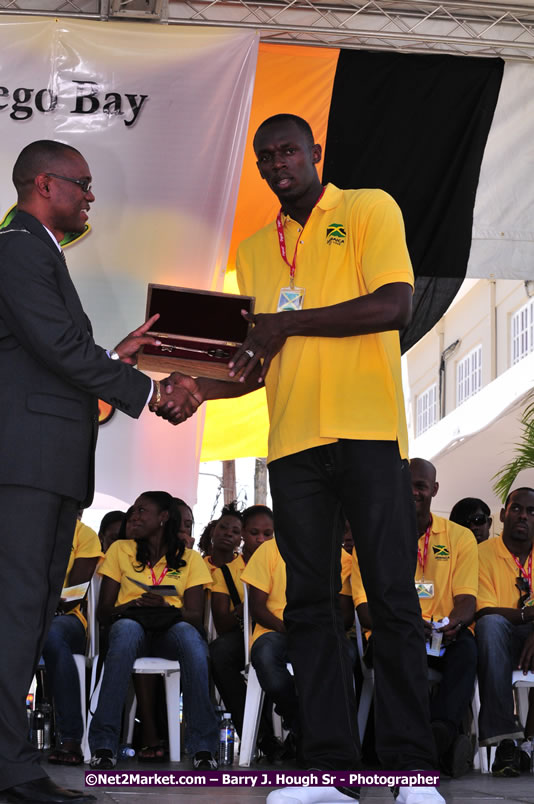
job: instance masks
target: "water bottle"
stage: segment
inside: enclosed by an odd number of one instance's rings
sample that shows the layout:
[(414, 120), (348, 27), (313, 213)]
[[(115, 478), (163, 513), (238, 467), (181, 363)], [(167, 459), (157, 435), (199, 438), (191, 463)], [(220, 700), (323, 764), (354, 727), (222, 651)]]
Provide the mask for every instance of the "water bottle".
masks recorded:
[(43, 749), (47, 750), (51, 748), (52, 740), (52, 705), (46, 700), (41, 703), (41, 710), (44, 719), (43, 726)]
[(135, 750), (131, 746), (127, 745), (122, 745), (119, 750), (119, 759), (124, 760), (133, 758), (135, 755)]
[(39, 750), (43, 750), (44, 742), (44, 714), (39, 710), (35, 710), (33, 715), (32, 730), (32, 744)]
[(228, 766), (233, 764), (234, 754), (234, 747), (235, 729), (231, 719), (230, 713), (225, 713), (223, 716), (223, 721), (220, 728), (219, 759), (219, 766)]

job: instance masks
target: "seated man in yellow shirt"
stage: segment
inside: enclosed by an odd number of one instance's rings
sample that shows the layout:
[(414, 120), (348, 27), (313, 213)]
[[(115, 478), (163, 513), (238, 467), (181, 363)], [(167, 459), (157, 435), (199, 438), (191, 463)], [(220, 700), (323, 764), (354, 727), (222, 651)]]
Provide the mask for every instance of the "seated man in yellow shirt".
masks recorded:
[[(53, 764), (78, 765), (82, 763), (81, 741), (83, 736), (83, 721), (81, 712), (79, 679), (73, 654), (85, 654), (87, 622), (77, 601), (72, 603), (60, 602), (52, 623), (43, 650), (43, 656), (54, 699), (56, 738), (56, 747), (48, 757), (48, 761)], [(76, 525), (64, 583), (64, 587), (82, 584), (91, 580), (102, 552), (99, 538), (95, 531), (81, 522), (81, 510)]]
[[(477, 603), (476, 641), (478, 645), (479, 661), (478, 674), (481, 704), (479, 727), (480, 744), (498, 746), (492, 772), (496, 776), (518, 776), (521, 768), (520, 750), (516, 743), (523, 738), (523, 729), (514, 714), (514, 702), (511, 682), (513, 670), (520, 668), (525, 672), (534, 670), (534, 606), (524, 605), (532, 596), (532, 544), (534, 536), (534, 488), (518, 488), (510, 493), (500, 515), (503, 528), (501, 537), (487, 540), (479, 546), (479, 591)], [(524, 731), (527, 737), (534, 736), (534, 719), (530, 714)]]
[[(435, 624), (447, 621), (438, 631), (442, 634), (442, 655), (435, 657), (429, 655), (428, 663), (442, 674), (438, 690), (431, 700), (431, 721), (437, 751), (442, 769), (456, 778), (468, 770), (471, 754), (471, 745), (468, 736), (459, 733), (462, 720), (468, 709), (473, 692), (477, 663), (476, 644), (472, 633), (468, 628), (474, 617), (478, 582), (478, 567), (477, 544), (471, 531), (430, 512), (431, 502), (439, 487), (434, 466), (426, 460), (415, 458), (409, 463), (417, 519), (418, 547), (418, 559), (415, 581), (420, 602), (425, 631), (430, 645)], [(370, 629), (372, 624), (355, 551), (353, 555), (352, 586), (353, 598), (362, 627)]]
[[(275, 538), (263, 543), (254, 553), (241, 576), (241, 581), (249, 585), (250, 612), (255, 624), (252, 640), (251, 661), (257, 673), (261, 687), (274, 703), (276, 711), (282, 718), (284, 726), (291, 733), (287, 743), (288, 748), (295, 750), (299, 759), (299, 726), (298, 703), (294, 679), (287, 667), (289, 660), (286, 630), (283, 619), (286, 602), (286, 565), (281, 556)], [(341, 550), (341, 587), (340, 600), (345, 629), (352, 627), (354, 616), (351, 599), (350, 581), (351, 559), (345, 551)]]

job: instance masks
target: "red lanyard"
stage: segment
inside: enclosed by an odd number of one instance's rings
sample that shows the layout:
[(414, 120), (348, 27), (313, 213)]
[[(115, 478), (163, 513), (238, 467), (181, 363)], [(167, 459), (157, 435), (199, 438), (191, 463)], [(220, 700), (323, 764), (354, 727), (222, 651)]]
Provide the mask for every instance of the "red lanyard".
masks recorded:
[(532, 550), (529, 556), (527, 567), (527, 573), (525, 573), (524, 569), (516, 555), (512, 554), (515, 562), (519, 570), (521, 576), (528, 580), (530, 592), (532, 593)]
[(166, 566), (163, 570), (159, 578), (160, 579), (157, 579), (151, 564), (147, 561), (147, 565), (149, 568), (151, 573), (153, 586), (154, 585), (159, 586), (164, 578), (168, 571), (168, 567)]
[(418, 546), (418, 561), (422, 568), (422, 579), (424, 582), (424, 574), (427, 556), (430, 535), (432, 523), (432, 516), (430, 522), (430, 523), (426, 531), (423, 552), (423, 556)]
[[(285, 237), (282, 222), (282, 209), (280, 209), (276, 219), (276, 223), (279, 241), (280, 253), (283, 259), (290, 268), (290, 287), (294, 288), (294, 281), (296, 266), (296, 260), (298, 247), (303, 230), (311, 215), (311, 212), (306, 220), (298, 237), (296, 243), (292, 262), (290, 264), (287, 257), (287, 251), (285, 241)], [(324, 187), (313, 208), (317, 205), (324, 194), (325, 189)]]

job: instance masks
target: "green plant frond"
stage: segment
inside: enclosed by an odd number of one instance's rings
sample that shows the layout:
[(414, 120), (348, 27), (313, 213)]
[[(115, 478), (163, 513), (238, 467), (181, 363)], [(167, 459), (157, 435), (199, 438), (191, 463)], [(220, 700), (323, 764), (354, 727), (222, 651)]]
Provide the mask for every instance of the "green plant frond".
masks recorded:
[(516, 452), (515, 457), (500, 470), (494, 477), (495, 482), (493, 487), (495, 492), (500, 499), (504, 503), (519, 473), (525, 469), (534, 468), (534, 422), (531, 426), (525, 427), (523, 432), (522, 441), (516, 444)]

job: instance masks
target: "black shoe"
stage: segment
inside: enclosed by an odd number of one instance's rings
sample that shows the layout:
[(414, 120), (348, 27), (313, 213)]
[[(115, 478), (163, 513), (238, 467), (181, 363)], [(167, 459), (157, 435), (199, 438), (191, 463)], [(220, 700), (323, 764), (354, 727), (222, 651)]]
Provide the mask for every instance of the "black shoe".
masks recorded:
[(512, 739), (505, 739), (500, 742), (496, 750), (495, 760), (492, 766), (492, 775), (502, 777), (518, 777), (520, 774), (520, 751)]
[(25, 804), (81, 804), (96, 800), (95, 796), (83, 792), (66, 789), (59, 786), (48, 777), (44, 777), (17, 785), (1, 791), (0, 795), (4, 795), (9, 801)]
[(348, 787), (336, 786), (336, 789), (343, 794), (352, 798), (356, 801), (356, 804), (359, 804), (360, 798), (360, 787)]
[(263, 759), (270, 764), (281, 764), (284, 759), (285, 746), (278, 738), (271, 734), (258, 741), (258, 748), (261, 753), (260, 761)]
[(117, 760), (112, 751), (108, 749), (96, 749), (90, 760), (89, 764), (91, 769), (104, 770), (111, 770), (116, 766)]
[(461, 734), (457, 736), (449, 750), (443, 758), (441, 765), (444, 772), (453, 778), (458, 778), (468, 772), (472, 766), (473, 754), (473, 747), (470, 739), (466, 734)]
[(211, 770), (209, 771), (217, 770), (218, 766), (218, 761), (214, 757), (212, 753), (208, 751), (198, 751), (193, 757), (192, 764), (194, 770)]

